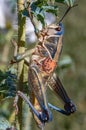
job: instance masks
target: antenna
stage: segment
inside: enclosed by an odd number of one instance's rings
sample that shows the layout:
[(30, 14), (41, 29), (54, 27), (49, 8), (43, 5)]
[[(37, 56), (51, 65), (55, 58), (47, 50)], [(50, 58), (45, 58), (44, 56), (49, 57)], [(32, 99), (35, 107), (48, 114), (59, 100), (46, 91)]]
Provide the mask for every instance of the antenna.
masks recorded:
[(66, 11), (62, 17), (59, 21), (58, 23), (62, 22), (64, 18), (68, 13), (70, 10), (71, 9), (79, 5), (77, 4), (73, 5), (72, 7), (70, 6), (69, 6)]

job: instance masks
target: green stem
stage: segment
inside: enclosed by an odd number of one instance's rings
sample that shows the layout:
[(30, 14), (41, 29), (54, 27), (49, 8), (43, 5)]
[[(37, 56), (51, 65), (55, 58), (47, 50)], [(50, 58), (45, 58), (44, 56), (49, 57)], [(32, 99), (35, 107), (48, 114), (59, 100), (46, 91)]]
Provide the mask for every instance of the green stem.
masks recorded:
[[(23, 6), (24, 0), (17, 0), (17, 3), (18, 7), (17, 5), (18, 9), (18, 54), (24, 53), (25, 51), (25, 22), (26, 18), (22, 16), (22, 11), (24, 8), (24, 4)], [(24, 60), (22, 60), (22, 61), (18, 63), (18, 76), (17, 74), (18, 78), (18, 82), (17, 89), (21, 91), (23, 91), (23, 82), (24, 78), (23, 80), (24, 76), (23, 78), (24, 72)], [(19, 113), (18, 114), (18, 118), (19, 130), (22, 130), (22, 100), (23, 99), (19, 98), (18, 105)]]

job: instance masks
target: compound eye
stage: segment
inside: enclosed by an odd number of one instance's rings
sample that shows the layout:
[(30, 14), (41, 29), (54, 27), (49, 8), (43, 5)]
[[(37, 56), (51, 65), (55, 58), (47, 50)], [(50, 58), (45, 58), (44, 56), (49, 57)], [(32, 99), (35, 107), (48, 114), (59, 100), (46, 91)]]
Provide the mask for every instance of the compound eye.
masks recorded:
[(55, 28), (56, 31), (60, 31), (61, 29), (60, 25), (59, 27)]

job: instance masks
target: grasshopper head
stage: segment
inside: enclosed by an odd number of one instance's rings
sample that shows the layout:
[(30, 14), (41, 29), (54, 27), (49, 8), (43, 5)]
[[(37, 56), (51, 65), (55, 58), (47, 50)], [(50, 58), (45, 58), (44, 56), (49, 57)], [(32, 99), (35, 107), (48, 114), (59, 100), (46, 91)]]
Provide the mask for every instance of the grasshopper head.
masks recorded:
[(48, 34), (51, 35), (59, 35), (59, 36), (64, 34), (64, 28), (62, 23), (60, 23), (57, 25), (53, 24), (48, 27)]

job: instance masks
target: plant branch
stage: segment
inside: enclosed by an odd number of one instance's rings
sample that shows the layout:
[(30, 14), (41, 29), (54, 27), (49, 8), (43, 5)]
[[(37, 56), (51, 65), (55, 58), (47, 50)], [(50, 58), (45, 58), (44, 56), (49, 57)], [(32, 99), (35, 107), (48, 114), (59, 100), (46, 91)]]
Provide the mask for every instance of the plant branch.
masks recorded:
[[(24, 0), (17, 0), (18, 14), (18, 54), (20, 54), (25, 52), (25, 22), (26, 18), (22, 16), (22, 11), (24, 8)], [(17, 90), (23, 91), (23, 82), (24, 78), (23, 80), (24, 70), (24, 60), (23, 60), (19, 62), (17, 67), (18, 67), (17, 73), (18, 71), (17, 77), (18, 79)], [(22, 100), (23, 99), (19, 98), (18, 103), (18, 107), (19, 111), (18, 116), (19, 130), (22, 130), (22, 116), (23, 118), (22, 113)]]

